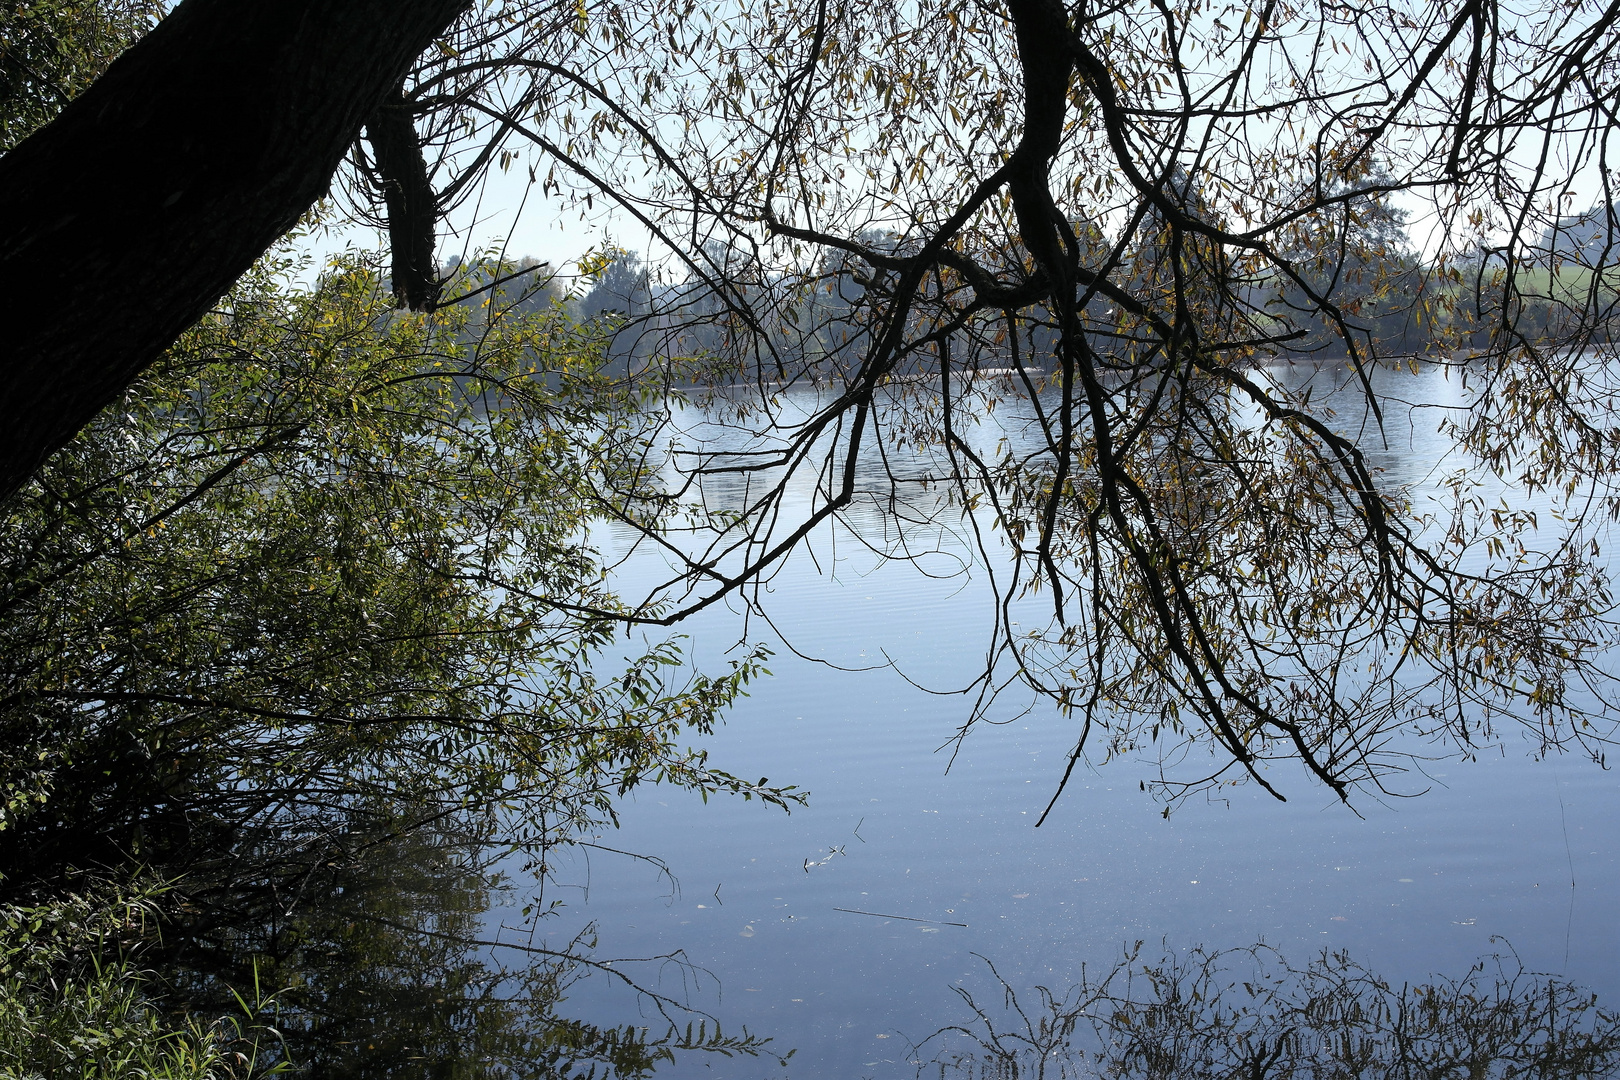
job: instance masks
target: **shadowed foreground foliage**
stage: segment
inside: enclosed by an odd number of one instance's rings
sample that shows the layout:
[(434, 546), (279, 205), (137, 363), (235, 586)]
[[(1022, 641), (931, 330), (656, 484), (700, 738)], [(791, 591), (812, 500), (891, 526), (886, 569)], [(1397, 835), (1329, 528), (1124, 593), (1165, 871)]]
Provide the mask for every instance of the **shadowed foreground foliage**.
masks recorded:
[(0, 1075), (10, 1080), (75, 1077), (90, 1080), (138, 1077), (160, 1080), (247, 1078), (279, 1071), (260, 1051), (277, 1043), (264, 1015), (274, 1004), (257, 993), (231, 997), (215, 1012), (196, 1011), (176, 1020), (153, 1002), (154, 974), (138, 966), (134, 959), (159, 916), (160, 890), (119, 891), (103, 885), (38, 906), (0, 906)]
[[(571, 1075), (594, 1062), (610, 1075), (641, 1076), (676, 1048), (756, 1053), (760, 1041), (705, 1029), (649, 1039), (643, 1031), (573, 1025), (551, 1012), (584, 959), (582, 943), (538, 953), (533, 966), (506, 972), (473, 957), (485, 882), (457, 858), (519, 851), (544, 883), (548, 852), (613, 817), (614, 799), (646, 780), (788, 805), (798, 794), (736, 780), (689, 747), (762, 670), (763, 652), (745, 654), (713, 677), (688, 670), (675, 640), (645, 641), (616, 659), (614, 620), (580, 612), (617, 606), (584, 536), (605, 489), (637, 487), (647, 454), (634, 400), (599, 375), (600, 343), (557, 308), (519, 312), (449, 308), (429, 317), (396, 314), (364, 259), (349, 258), (303, 290), (282, 280), (290, 265), (266, 264), (0, 510), (0, 795), (0, 897), (56, 926), (82, 908), (88, 920), (115, 921), (127, 888), (97, 906), (83, 897), (86, 879), (126, 884), (145, 869), (177, 883), (160, 900), (178, 956), (235, 926), (205, 1006), (159, 1024), (167, 992), (125, 962), (145, 938), (93, 947), (13, 929), (4, 946), (46, 973), (13, 985), (13, 1036), (36, 1020), (108, 1034), (107, 1046), (208, 1049), (213, 1029), (195, 1017), (233, 1014), (228, 992), (256, 985), (282, 990), (311, 1065), (332, 1054), (358, 1069), (366, 1025), (417, 1045), (421, 1061), (493, 1053), (533, 1062), (522, 1075)], [(349, 979), (377, 978), (379, 992), (354, 1014), (321, 1011), (329, 998), (319, 979), (281, 977), (285, 952), (310, 935), (357, 952)], [(459, 1001), (433, 1032), (402, 1022), (429, 992)], [(150, 962), (172, 974), (186, 965), (149, 947)], [(387, 869), (425, 860), (413, 875), (391, 882)], [(73, 1004), (79, 986), (103, 1004)]]
[(708, 730), (759, 668), (760, 654), (744, 656), (717, 678), (686, 673), (674, 641), (653, 643), (605, 674), (615, 624), (570, 610), (616, 605), (581, 537), (600, 485), (634, 487), (642, 449), (630, 404), (595, 376), (593, 343), (557, 313), (501, 319), (467, 342), (455, 313), (397, 318), (362, 265), (344, 265), (307, 293), (284, 291), (268, 273), (243, 284), (226, 308), (192, 330), (165, 362), (57, 457), (5, 508), (0, 567), (0, 738), (33, 751), (5, 758), (0, 867), (13, 891), (71, 858), (81, 867), (135, 859), (187, 870), (242, 850), (313, 844), (336, 823), (369, 816), (399, 832), (453, 813), (498, 817), (501, 841), (540, 849), (611, 813), (611, 799), (646, 778), (782, 801), (786, 797), (716, 772), (677, 740)]
[[(485, 938), (490, 905), (517, 884), (495, 871), (487, 837), (449, 824), (393, 838), (366, 831), (346, 835), (342, 853), (323, 848), (302, 865), (280, 853), (274, 876), (224, 889), (116, 885), (81, 878), (79, 891), (39, 905), (0, 907), (0, 1076), (10, 1080), (57, 1077), (243, 1080), (264, 1075), (490, 1080), (649, 1077), (660, 1066), (698, 1054), (774, 1058), (768, 1038), (723, 1032), (717, 1019), (667, 995), (643, 989), (634, 978), (674, 968), (701, 981), (705, 975), (679, 954), (628, 961), (598, 957), (590, 930), (549, 949), (542, 939), (501, 933), (499, 942)], [(614, 980), (635, 991), (643, 1006), (637, 1023), (605, 1026), (566, 1017), (560, 1010), (573, 985), (587, 975)]]
[[(542, 935), (494, 929), (488, 921), (492, 903), (510, 902), (534, 881), (502, 875), (486, 837), (451, 823), (392, 839), (362, 830), (348, 835), (342, 853), (279, 866), (277, 875), (215, 894), (195, 894), (171, 946), (160, 950), (173, 1002), (189, 1015), (211, 1015), (234, 1000), (229, 988), (257, 983), (277, 987), (277, 1059), (290, 1061), (302, 1075), (361, 1078), (454, 1076), (472, 1078), (646, 1077), (666, 1063), (703, 1054), (775, 1058), (767, 1038), (722, 1032), (717, 1019), (667, 995), (645, 990), (635, 981), (674, 967), (702, 982), (705, 976), (678, 954), (628, 961), (598, 955), (592, 930), (550, 946)], [(568, 1018), (562, 1008), (574, 985), (585, 976), (615, 981), (638, 992), (643, 1009), (635, 1024), (604, 1025)]]

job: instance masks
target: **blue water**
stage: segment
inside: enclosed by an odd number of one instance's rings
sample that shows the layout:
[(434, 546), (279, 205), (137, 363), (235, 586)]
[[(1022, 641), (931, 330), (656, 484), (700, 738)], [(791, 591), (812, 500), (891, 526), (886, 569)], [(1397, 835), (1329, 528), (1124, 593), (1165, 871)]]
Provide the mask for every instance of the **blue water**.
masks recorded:
[[(622, 805), (622, 828), (601, 835), (601, 844), (663, 859), (669, 875), (643, 861), (596, 851), (567, 862), (545, 897), (566, 904), (538, 933), (557, 943), (594, 921), (602, 958), (681, 954), (686, 962), (623, 963), (622, 970), (717, 1017), (728, 1031), (745, 1027), (797, 1052), (785, 1070), (761, 1059), (680, 1058), (660, 1076), (911, 1077), (910, 1043), (969, 1016), (953, 985), (996, 998), (986, 958), (1013, 987), (1066, 987), (1084, 966), (1108, 968), (1133, 941), (1174, 949), (1272, 944), (1298, 965), (1326, 948), (1341, 948), (1394, 983), (1462, 973), (1480, 956), (1512, 947), (1528, 968), (1564, 975), (1620, 1006), (1620, 870), (1613, 838), (1620, 816), (1617, 779), (1580, 756), (1532, 760), (1532, 744), (1509, 726), (1473, 761), (1435, 760), (1391, 785), (1412, 798), (1356, 797), (1351, 810), (1293, 766), (1275, 766), (1268, 777), (1289, 799), (1282, 804), (1251, 785), (1180, 805), (1168, 818), (1138, 783), (1153, 776), (1149, 763), (1126, 759), (1078, 771), (1045, 826), (1034, 828), (1060, 777), (1076, 726), (1049, 709), (974, 728), (958, 748), (952, 741), (969, 703), (917, 689), (961, 686), (983, 662), (992, 610), (982, 568), (950, 576), (968, 556), (951, 544), (919, 565), (879, 561), (844, 542), (832, 563), (833, 534), (816, 538), (820, 558), (794, 557), (763, 598), (771, 625), (752, 618), (747, 633), (776, 647), (772, 670), (706, 745), (719, 768), (810, 790), (810, 804), (791, 813), (723, 797), (705, 803), (681, 791), (644, 787)], [(1436, 411), (1393, 409), (1378, 456), (1391, 476), (1420, 487), (1459, 462), (1434, 432)], [(564, 1011), (596, 1021), (663, 1026), (655, 1011), (601, 978), (579, 983)], [(745, 633), (739, 613), (715, 609), (682, 626), (699, 661), (716, 659)], [(1435, 373), (1396, 386), (1407, 399), (1455, 404), (1461, 391)], [(514, 895), (500, 915), (512, 940), (530, 940)], [(632, 560), (621, 572), (631, 587), (654, 571)], [(853, 527), (879, 528), (874, 512)]]

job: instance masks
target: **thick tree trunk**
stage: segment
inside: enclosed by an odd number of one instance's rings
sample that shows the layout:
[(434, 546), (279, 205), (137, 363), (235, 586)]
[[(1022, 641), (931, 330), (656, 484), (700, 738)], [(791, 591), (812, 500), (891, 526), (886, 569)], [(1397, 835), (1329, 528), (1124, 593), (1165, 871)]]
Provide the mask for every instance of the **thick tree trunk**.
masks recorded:
[(112, 401), (322, 195), (361, 125), (469, 0), (186, 0), (53, 121), (0, 159), (0, 300), (7, 315), (0, 350), (0, 499), (14, 493), (48, 456)]

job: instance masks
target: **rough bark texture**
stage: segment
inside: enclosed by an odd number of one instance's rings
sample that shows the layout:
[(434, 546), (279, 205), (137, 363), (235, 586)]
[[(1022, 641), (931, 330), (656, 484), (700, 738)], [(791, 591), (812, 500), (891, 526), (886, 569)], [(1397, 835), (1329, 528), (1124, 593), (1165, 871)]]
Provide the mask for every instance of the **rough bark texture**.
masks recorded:
[(322, 195), (348, 146), (412, 63), (469, 0), (186, 0), (54, 120), (0, 159), (0, 295), (9, 316), (0, 346), (0, 499), (14, 493), (48, 456), (105, 407)]
[(366, 122), (366, 136), (372, 147), (376, 173), (386, 205), (393, 261), (393, 288), (398, 305), (416, 311), (433, 310), (441, 290), (434, 263), (438, 207), (413, 119), (400, 88), (396, 88)]

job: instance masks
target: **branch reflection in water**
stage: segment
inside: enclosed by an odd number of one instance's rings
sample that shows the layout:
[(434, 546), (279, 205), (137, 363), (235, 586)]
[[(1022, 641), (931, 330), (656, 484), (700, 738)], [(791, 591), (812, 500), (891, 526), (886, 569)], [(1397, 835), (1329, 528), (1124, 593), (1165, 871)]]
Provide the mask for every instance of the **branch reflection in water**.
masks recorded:
[[(308, 860), (267, 863), (253, 883), (191, 893), (190, 918), (166, 944), (175, 1003), (194, 1013), (230, 1010), (231, 987), (276, 991), (282, 1057), (297, 1075), (314, 1077), (621, 1078), (684, 1075), (717, 1055), (748, 1059), (748, 1076), (792, 1076), (791, 1052), (745, 1029), (726, 1035), (719, 1020), (693, 1003), (720, 988), (681, 952), (629, 961), (600, 958), (590, 929), (555, 948), (538, 935), (488, 927), (492, 899), (520, 885), (495, 869), (499, 856), (471, 824), (449, 822), (391, 837), (360, 829), (310, 851)], [(1422, 985), (1393, 985), (1342, 951), (1327, 951), (1300, 968), (1265, 944), (1233, 949), (1192, 948), (1145, 960), (1141, 941), (1098, 975), (1082, 964), (1079, 982), (1060, 993), (1043, 986), (1017, 990), (984, 958), (993, 994), (956, 987), (968, 1014), (914, 1044), (904, 1064), (917, 1075), (952, 1080), (1304, 1078), (1597, 1078), (1620, 1073), (1620, 1016), (1572, 982), (1526, 970), (1504, 941), (1502, 953), (1482, 959), (1461, 977), (1437, 977)], [(635, 989), (642, 1007), (634, 1022), (612, 1025), (568, 1018), (562, 1005), (583, 978), (613, 980)], [(679, 996), (652, 987), (682, 986)]]
[[(191, 880), (187, 919), (169, 933), (162, 965), (172, 982), (173, 1004), (192, 1013), (230, 1012), (233, 993), (252, 986), (276, 994), (279, 1054), (295, 1076), (361, 1078), (455, 1077), (468, 1080), (602, 1076), (637, 1079), (688, 1055), (738, 1055), (786, 1064), (767, 1038), (722, 1030), (716, 1018), (689, 1005), (687, 996), (647, 988), (654, 982), (702, 992), (712, 980), (681, 953), (627, 960), (600, 957), (591, 926), (559, 946), (547, 946), (544, 920), (515, 932), (486, 922), (492, 898), (522, 885), (493, 868), (505, 851), (493, 849), (475, 824), (446, 819), (440, 825), (389, 836), (368, 828), (331, 836), (292, 859), (283, 848), (252, 877), (210, 891)], [(635, 991), (640, 1008), (630, 1023), (599, 1025), (566, 1017), (562, 1007), (571, 986), (587, 975), (614, 980)]]
[(1483, 959), (1461, 977), (1396, 987), (1342, 951), (1327, 951), (1301, 968), (1264, 944), (1229, 950), (1189, 949), (1143, 962), (1140, 941), (1099, 978), (1082, 969), (1081, 981), (1060, 995), (1041, 985), (1021, 995), (985, 960), (1002, 998), (1000, 1009), (957, 987), (973, 1019), (941, 1028), (912, 1048), (916, 1075), (952, 1080), (1054, 1080), (1089, 1077), (1147, 1080), (1323, 1080), (1352, 1077), (1367, 1080), (1610, 1077), (1620, 1070), (1620, 1015), (1598, 1004), (1595, 994), (1553, 976), (1527, 971), (1502, 941), (1506, 952)]

